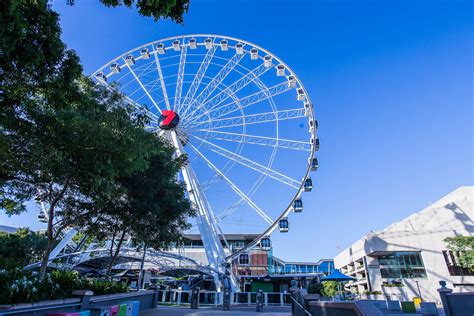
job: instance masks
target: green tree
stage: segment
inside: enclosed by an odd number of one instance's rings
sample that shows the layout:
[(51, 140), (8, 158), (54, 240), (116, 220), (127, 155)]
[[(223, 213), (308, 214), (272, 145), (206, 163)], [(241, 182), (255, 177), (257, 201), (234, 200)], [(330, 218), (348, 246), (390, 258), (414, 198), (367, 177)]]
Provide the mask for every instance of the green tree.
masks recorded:
[[(100, 224), (95, 227), (91, 227), (90, 231), (104, 235), (110, 232), (112, 243), (110, 250), (111, 260), (106, 274), (106, 278), (110, 277), (111, 270), (126, 236), (130, 237), (137, 244), (144, 244), (147, 248), (162, 249), (169, 247), (171, 243), (179, 242), (185, 229), (189, 228), (187, 218), (195, 214), (189, 202), (184, 193), (185, 189), (183, 184), (176, 181), (175, 176), (186, 161), (182, 159), (172, 159), (174, 151), (172, 147), (164, 145), (163, 149), (149, 159), (150, 163), (147, 168), (125, 177), (120, 177), (119, 182), (127, 193), (127, 199), (116, 199), (107, 204), (107, 209), (102, 213), (107, 214), (103, 221), (109, 221), (107, 225)], [(101, 232), (101, 227), (107, 230)]]
[(474, 271), (474, 236), (458, 236), (454, 237), (449, 237), (443, 240), (447, 243), (447, 248), (454, 252), (454, 253), (457, 258), (458, 262), (461, 267), (469, 269), (470, 271)]
[(15, 233), (9, 234), (0, 232), (0, 268), (6, 269), (10, 269), (29, 264), (37, 261), (41, 259), (42, 254), (46, 248), (48, 240), (46, 236), (41, 233), (33, 232), (26, 228), (20, 228)]
[[(109, 7), (126, 6), (130, 8), (135, 4), (138, 11), (142, 16), (153, 17), (155, 21), (164, 18), (169, 18), (173, 21), (179, 23), (183, 23), (183, 15), (188, 11), (189, 5), (189, 0), (117, 0), (100, 0), (100, 2)], [(68, 4), (73, 5), (75, 2), (75, 0), (67, 0)]]
[(338, 292), (338, 283), (335, 281), (326, 281), (321, 283), (323, 283), (323, 288), (322, 295), (327, 296), (335, 296)]
[(128, 105), (119, 94), (113, 93), (83, 77), (79, 59), (72, 50), (68, 50), (60, 38), (60, 30), (57, 14), (46, 9), (46, 0), (30, 1), (6, 0), (0, 3), (0, 74), (1, 94), (0, 123), (0, 157), (2, 161), (0, 172), (0, 207), (9, 215), (22, 213), (25, 209), (24, 203), (34, 198), (46, 204), (48, 219), (46, 235), (48, 242), (42, 256), (40, 275), (42, 280), (46, 271), (49, 255), (55, 242), (64, 230), (70, 227), (86, 227), (102, 222), (100, 218), (114, 211), (108, 211), (111, 201), (128, 201), (127, 188), (119, 180), (146, 170), (151, 163), (150, 158), (161, 159), (159, 163), (167, 166), (173, 159), (169, 149), (153, 135), (142, 128), (147, 119)]

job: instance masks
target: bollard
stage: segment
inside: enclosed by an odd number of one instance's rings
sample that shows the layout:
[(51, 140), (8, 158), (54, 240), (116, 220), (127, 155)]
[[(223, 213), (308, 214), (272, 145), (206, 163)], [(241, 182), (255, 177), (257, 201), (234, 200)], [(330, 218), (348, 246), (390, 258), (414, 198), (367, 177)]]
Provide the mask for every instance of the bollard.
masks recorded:
[(446, 295), (451, 293), (454, 291), (453, 290), (446, 287), (446, 282), (444, 281), (439, 281), (441, 288), (437, 289), (437, 290), (439, 293), (443, 306), (445, 313), (446, 316), (454, 316), (451, 311), (448, 300), (446, 296)]
[(191, 309), (197, 309), (199, 308), (199, 304), (200, 288), (198, 287), (192, 289), (191, 300)]
[(258, 289), (257, 293), (256, 294), (256, 311), (259, 312), (263, 312), (263, 307), (264, 297), (262, 289)]
[(230, 307), (231, 292), (229, 288), (225, 288), (223, 294), (223, 310), (227, 311), (231, 308)]

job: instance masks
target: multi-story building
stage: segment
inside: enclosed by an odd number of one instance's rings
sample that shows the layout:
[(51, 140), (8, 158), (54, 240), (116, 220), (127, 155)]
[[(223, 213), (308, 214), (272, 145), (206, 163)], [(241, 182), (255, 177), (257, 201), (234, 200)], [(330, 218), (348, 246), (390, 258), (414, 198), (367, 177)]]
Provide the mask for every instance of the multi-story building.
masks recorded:
[(369, 233), (336, 256), (334, 260), (336, 268), (357, 279), (345, 286), (352, 291), (361, 293), (365, 291), (380, 292), (388, 298), (409, 299), (420, 296), (424, 299), (436, 302), (440, 300), (437, 291), (439, 281), (444, 280), (457, 291), (474, 291), (474, 273), (468, 269), (460, 267), (458, 263), (459, 254), (448, 250), (445, 240), (448, 237), (461, 236), (474, 236), (474, 187), (460, 187), (423, 210), (389, 226), (383, 230)]

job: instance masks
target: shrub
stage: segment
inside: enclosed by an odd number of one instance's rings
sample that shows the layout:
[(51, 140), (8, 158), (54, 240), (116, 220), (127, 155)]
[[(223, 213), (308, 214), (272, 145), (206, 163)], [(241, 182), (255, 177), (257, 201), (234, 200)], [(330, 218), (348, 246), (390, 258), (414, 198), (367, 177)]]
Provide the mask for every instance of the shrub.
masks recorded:
[(310, 284), (307, 289), (309, 294), (317, 294), (322, 295), (322, 294), (324, 287), (321, 283), (312, 283), (314, 284)]
[(57, 270), (47, 274), (42, 281), (35, 275), (20, 269), (14, 269), (12, 270), (0, 270), (0, 304), (32, 303), (44, 300), (70, 298), (74, 290), (91, 290), (97, 295), (111, 294), (128, 292), (129, 288), (126, 284), (120, 282), (92, 279), (87, 279), (80, 276), (78, 272), (74, 271), (63, 271)]

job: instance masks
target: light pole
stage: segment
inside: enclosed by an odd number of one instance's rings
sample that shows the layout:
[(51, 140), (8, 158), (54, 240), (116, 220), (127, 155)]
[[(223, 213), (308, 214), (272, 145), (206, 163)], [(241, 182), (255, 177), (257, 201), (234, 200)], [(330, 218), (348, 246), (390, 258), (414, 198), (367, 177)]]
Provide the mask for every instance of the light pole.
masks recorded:
[(419, 286), (419, 282), (416, 278), (414, 281), (417, 285), (418, 293), (420, 299), (423, 300), (421, 294), (420, 288)]

